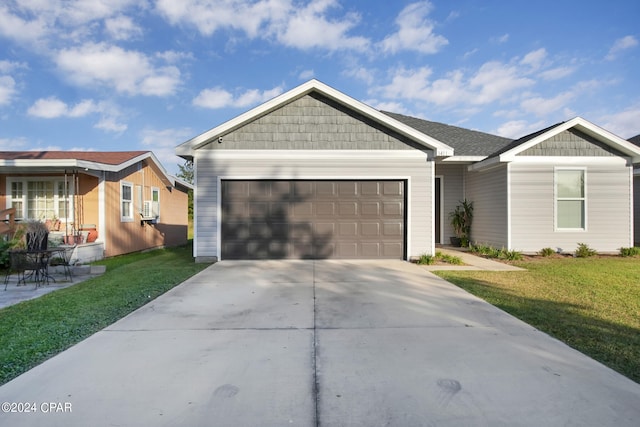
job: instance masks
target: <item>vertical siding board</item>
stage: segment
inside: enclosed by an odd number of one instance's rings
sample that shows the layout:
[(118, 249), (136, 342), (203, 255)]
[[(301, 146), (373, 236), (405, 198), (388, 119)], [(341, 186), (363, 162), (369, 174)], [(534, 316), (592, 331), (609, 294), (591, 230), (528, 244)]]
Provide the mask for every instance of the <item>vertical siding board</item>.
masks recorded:
[(512, 191), (512, 245), (516, 249), (528, 252), (535, 252), (545, 247), (549, 247), (568, 252), (574, 251), (578, 243), (585, 243), (596, 250), (604, 252), (616, 252), (620, 247), (629, 245), (629, 232), (632, 220), (631, 213), (629, 169), (621, 161), (621, 165), (586, 165), (586, 231), (555, 231), (555, 171), (554, 166), (562, 166), (557, 163), (526, 165), (513, 163), (511, 167)]

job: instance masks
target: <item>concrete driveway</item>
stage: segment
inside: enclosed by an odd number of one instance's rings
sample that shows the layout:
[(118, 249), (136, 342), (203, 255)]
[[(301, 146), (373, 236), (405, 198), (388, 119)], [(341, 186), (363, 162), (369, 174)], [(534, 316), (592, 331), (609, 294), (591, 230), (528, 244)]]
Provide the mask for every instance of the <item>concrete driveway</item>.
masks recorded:
[(0, 413), (0, 425), (23, 426), (391, 426), (558, 426), (562, 425), (637, 426), (640, 419), (640, 386), (600, 364), (418, 267), (405, 262), (285, 261), (256, 262), (224, 261), (212, 266), (136, 312), (0, 388), (0, 402), (15, 402), (16, 411), (27, 402), (34, 413)]

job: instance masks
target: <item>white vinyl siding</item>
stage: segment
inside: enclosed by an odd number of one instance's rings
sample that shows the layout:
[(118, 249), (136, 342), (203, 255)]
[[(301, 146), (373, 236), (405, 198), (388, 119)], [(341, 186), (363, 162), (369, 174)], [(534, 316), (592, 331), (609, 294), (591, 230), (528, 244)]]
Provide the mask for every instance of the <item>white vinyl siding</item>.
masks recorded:
[[(620, 247), (630, 247), (630, 231), (632, 226), (631, 175), (625, 159), (619, 158), (601, 162), (597, 160), (589, 162), (582, 160), (586, 166), (576, 166), (575, 161), (564, 166), (557, 161), (544, 164), (519, 164), (515, 162), (511, 164), (511, 177), (512, 249), (528, 252), (536, 252), (543, 248), (548, 247), (565, 252), (573, 252), (579, 243), (586, 243), (593, 249), (604, 252), (617, 252)], [(583, 169), (587, 178), (585, 189), (585, 218), (584, 230), (564, 230), (556, 228), (555, 199), (555, 171), (565, 169)]]
[(483, 172), (467, 172), (465, 185), (466, 199), (473, 202), (474, 215), (471, 227), (471, 242), (489, 245), (496, 248), (509, 247), (508, 223), (508, 166), (504, 164)]
[(363, 180), (370, 179), (399, 179), (407, 181), (407, 257), (416, 257), (424, 253), (432, 253), (433, 249), (432, 220), (433, 184), (433, 162), (427, 161), (426, 154), (419, 151), (404, 151), (401, 156), (394, 155), (397, 151), (372, 153), (365, 150), (338, 155), (334, 153), (318, 152), (313, 153), (290, 150), (285, 152), (261, 151), (257, 150), (240, 154), (227, 151), (223, 154), (212, 150), (196, 151), (196, 162), (198, 179), (196, 197), (197, 214), (196, 219), (196, 252), (198, 257), (218, 257), (219, 238), (218, 230), (219, 202), (219, 180), (224, 179), (293, 179), (328, 180), (351, 179)]
[(556, 204), (555, 209), (557, 230), (584, 230), (586, 222), (585, 218), (586, 210), (586, 194), (585, 190), (586, 182), (586, 175), (584, 169), (566, 169), (556, 168), (555, 173), (555, 184)]
[(456, 236), (450, 223), (450, 213), (455, 210), (456, 206), (465, 198), (464, 189), (464, 177), (466, 165), (440, 164), (436, 164), (436, 175), (442, 177), (442, 214), (441, 221), (443, 225), (443, 233), (441, 243), (448, 244), (451, 236)]
[(640, 175), (635, 175), (633, 179), (634, 189), (633, 188), (634, 198), (634, 246), (640, 246)]

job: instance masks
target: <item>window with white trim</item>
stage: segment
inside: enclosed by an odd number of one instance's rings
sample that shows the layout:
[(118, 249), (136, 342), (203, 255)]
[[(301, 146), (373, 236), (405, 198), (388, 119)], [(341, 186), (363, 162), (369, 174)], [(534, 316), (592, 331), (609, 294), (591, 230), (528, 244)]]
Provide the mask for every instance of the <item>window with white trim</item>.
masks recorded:
[(133, 221), (133, 184), (125, 181), (121, 181), (121, 222), (128, 222)]
[(555, 175), (556, 187), (556, 229), (561, 230), (585, 230), (586, 226), (586, 169), (556, 169)]
[(72, 206), (70, 202), (73, 196), (73, 190), (72, 183), (55, 178), (16, 178), (10, 177), (7, 180), (8, 194), (7, 206), (16, 208), (16, 219), (29, 219), (44, 220), (57, 218), (63, 220), (71, 221), (73, 217)]
[(160, 192), (159, 188), (153, 187), (151, 187), (151, 191), (152, 211), (152, 216), (159, 218), (160, 214)]

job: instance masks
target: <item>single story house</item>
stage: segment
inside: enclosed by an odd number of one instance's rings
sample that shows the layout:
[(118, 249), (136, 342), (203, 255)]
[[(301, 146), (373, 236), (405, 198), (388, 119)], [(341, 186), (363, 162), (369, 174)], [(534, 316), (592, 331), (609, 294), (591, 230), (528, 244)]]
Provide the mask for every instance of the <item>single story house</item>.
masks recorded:
[(195, 181), (194, 208), (194, 255), (197, 260), (298, 258), (394, 258), (407, 260), (435, 252), (436, 244), (447, 243), (453, 234), (448, 215), (464, 199), (473, 202), (475, 211), (470, 241), (529, 253), (548, 247), (571, 253), (582, 242), (599, 251), (610, 252), (633, 245), (633, 164), (640, 161), (640, 148), (579, 117), (550, 127), (515, 140), (402, 115), (378, 111), (314, 79), (177, 146), (176, 154), (194, 162)]
[(15, 208), (15, 218), (17, 222), (30, 219), (46, 221), (51, 224), (50, 241), (57, 237), (62, 241), (80, 243), (74, 257), (83, 262), (157, 247), (181, 245), (187, 242), (188, 212), (188, 191), (192, 186), (169, 175), (151, 151), (102, 152), (55, 151), (0, 151), (0, 207), (4, 209)]

